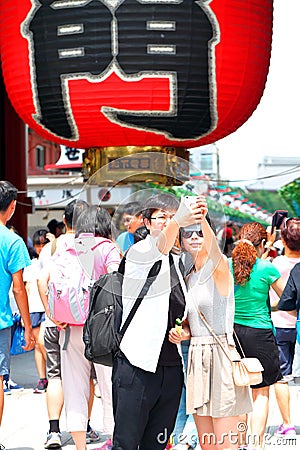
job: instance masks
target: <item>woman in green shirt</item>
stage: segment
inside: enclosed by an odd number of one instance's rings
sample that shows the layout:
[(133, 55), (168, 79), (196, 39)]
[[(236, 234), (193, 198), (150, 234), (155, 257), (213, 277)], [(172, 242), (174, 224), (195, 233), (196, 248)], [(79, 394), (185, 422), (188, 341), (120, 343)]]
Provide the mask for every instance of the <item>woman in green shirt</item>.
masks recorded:
[[(276, 344), (270, 312), (269, 299), (269, 290), (271, 286), (279, 297), (284, 289), (284, 283), (277, 268), (269, 261), (263, 259), (267, 255), (269, 244), (273, 244), (268, 239), (267, 231), (261, 224), (254, 222), (245, 224), (240, 231), (240, 239), (232, 253), (230, 265), (234, 277), (235, 287), (235, 306), (234, 327), (246, 357), (255, 357), (259, 359), (264, 368), (263, 375), (263, 381), (258, 385), (252, 386), (253, 410), (251, 418), (251, 437), (255, 448), (261, 448), (263, 444), (263, 437), (265, 432), (268, 414), (269, 398), (269, 386), (273, 384), (282, 378), (279, 365), (278, 349)], [(239, 346), (237, 342), (237, 350)]]

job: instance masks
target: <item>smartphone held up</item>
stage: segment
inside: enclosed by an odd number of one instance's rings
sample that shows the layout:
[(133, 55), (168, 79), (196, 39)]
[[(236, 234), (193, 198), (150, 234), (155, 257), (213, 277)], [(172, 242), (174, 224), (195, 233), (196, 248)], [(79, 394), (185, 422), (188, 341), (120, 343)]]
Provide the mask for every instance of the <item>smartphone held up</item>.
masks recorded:
[(288, 211), (286, 210), (276, 210), (273, 215), (272, 218), (271, 233), (272, 235), (275, 229), (277, 230), (281, 228), (280, 227), (284, 219), (286, 219), (288, 216)]
[(193, 196), (187, 195), (185, 196), (184, 197), (184, 201), (186, 205), (186, 206), (190, 207), (191, 205), (196, 203), (197, 199), (197, 196)]

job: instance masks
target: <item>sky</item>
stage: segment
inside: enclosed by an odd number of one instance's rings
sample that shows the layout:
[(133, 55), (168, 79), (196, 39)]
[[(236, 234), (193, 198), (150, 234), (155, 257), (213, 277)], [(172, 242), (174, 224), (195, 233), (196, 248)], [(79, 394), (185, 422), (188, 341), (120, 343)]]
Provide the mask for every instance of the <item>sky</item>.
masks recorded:
[[(274, 15), (272, 49), (270, 68), (265, 90), (259, 105), (247, 122), (235, 132), (215, 143), (219, 147), (220, 163), (220, 171), (221, 177), (234, 181), (243, 179), (248, 180), (255, 179), (257, 175), (257, 165), (263, 160), (263, 156), (300, 156), (300, 32), (300, 0), (274, 0)], [(294, 177), (300, 177), (300, 170)]]

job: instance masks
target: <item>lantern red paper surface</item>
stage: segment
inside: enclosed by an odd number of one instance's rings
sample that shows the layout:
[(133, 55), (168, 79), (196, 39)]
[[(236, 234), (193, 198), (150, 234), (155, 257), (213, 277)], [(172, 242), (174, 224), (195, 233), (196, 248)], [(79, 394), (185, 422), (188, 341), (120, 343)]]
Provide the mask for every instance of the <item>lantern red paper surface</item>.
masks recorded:
[(96, 146), (152, 145), (157, 146), (193, 147), (214, 142), (233, 132), (247, 120), (256, 108), (263, 93), (268, 71), (271, 45), (273, 0), (205, 0), (196, 2), (191, 0), (174, 1), (124, 0), (121, 4), (115, 0), (100, 1), (66, 0), (1, 0), (0, 21), (2, 69), (6, 88), (12, 104), (22, 119), (40, 135), (50, 140), (70, 147), (85, 148)]

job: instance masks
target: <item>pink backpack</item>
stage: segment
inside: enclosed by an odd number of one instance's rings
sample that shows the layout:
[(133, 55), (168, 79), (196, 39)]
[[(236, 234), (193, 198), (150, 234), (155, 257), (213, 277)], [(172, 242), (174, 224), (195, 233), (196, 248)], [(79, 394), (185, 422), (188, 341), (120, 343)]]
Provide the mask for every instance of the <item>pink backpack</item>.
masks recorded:
[(82, 240), (75, 239), (75, 247), (67, 248), (63, 251), (54, 259), (50, 272), (50, 278), (48, 284), (48, 300), (51, 315), (55, 320), (73, 325), (83, 325), (87, 317), (89, 309), (89, 298), (90, 290), (96, 280), (94, 274), (94, 251), (97, 246), (104, 242), (111, 242), (105, 239), (95, 245), (95, 241), (93, 236), (94, 244), (93, 248)]

